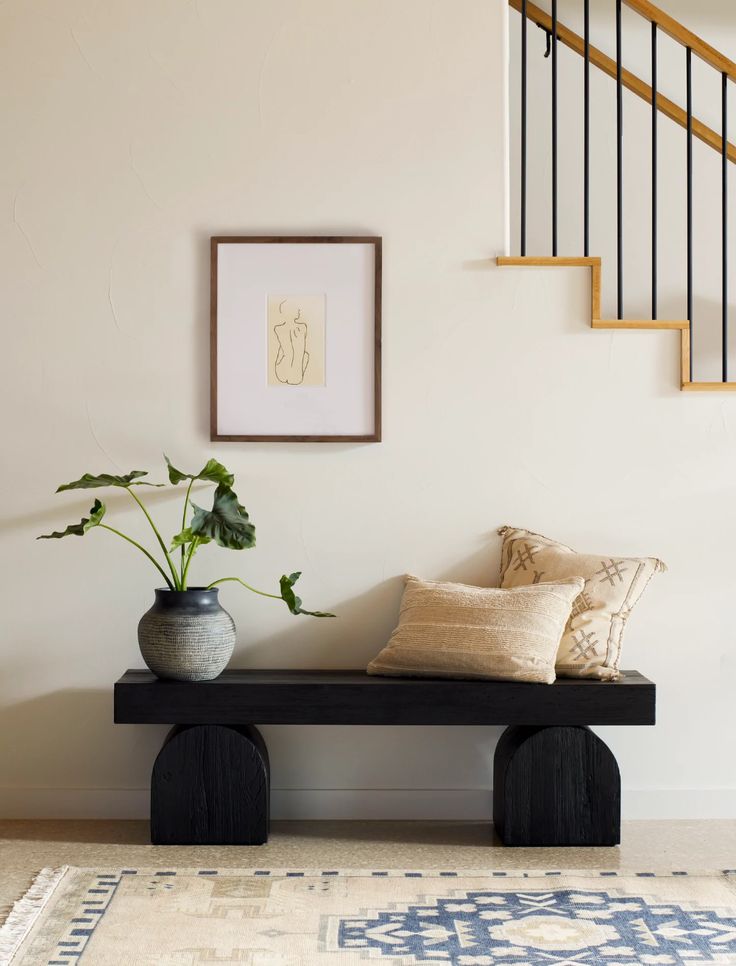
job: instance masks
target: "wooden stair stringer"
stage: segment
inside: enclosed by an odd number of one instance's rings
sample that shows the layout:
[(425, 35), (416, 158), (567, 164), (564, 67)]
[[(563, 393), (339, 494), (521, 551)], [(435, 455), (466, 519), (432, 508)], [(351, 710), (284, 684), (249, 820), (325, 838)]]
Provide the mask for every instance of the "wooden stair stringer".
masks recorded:
[(579, 257), (557, 256), (498, 256), (496, 260), (497, 265), (503, 267), (582, 267), (591, 269), (591, 328), (598, 329), (680, 331), (680, 387), (682, 391), (736, 391), (736, 382), (698, 382), (690, 381), (690, 357), (691, 353), (690, 324), (688, 320), (636, 319), (601, 319), (601, 258), (596, 256)]

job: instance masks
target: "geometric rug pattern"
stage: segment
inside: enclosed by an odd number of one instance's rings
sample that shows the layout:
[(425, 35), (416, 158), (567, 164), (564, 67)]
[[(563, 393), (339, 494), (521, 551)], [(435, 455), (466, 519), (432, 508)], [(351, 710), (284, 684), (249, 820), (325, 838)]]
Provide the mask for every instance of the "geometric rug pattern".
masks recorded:
[(519, 966), (547, 966), (551, 963), (615, 962), (619, 966), (643, 964), (687, 964), (723, 961), (722, 954), (736, 952), (736, 917), (713, 910), (687, 910), (677, 904), (612, 892), (560, 890), (501, 893), (497, 891), (473, 891), (442, 898), (429, 905), (411, 906), (400, 912), (381, 912), (362, 920), (342, 920), (338, 944), (341, 948), (360, 947), (392, 957), (410, 954), (416, 962), (441, 961), (456, 966), (473, 963), (515, 962)]
[(422, 963), (470, 966), (686, 966), (711, 963), (736, 964), (736, 874), (578, 872), (501, 872), (493, 870), (310, 870), (136, 869), (96, 870), (67, 868), (43, 872), (36, 886), (0, 929), (0, 966), (192, 966), (233, 963), (255, 966), (361, 966), (406, 966)]

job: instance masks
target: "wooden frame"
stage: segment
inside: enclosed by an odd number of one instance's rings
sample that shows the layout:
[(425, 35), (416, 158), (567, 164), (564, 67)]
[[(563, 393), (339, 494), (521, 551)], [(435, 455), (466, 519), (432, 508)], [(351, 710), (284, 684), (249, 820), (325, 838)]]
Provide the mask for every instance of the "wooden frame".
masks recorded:
[[(231, 442), (381, 442), (381, 317), (382, 275), (382, 238), (378, 236), (239, 236), (212, 236), (210, 240), (210, 261), (211, 277), (210, 300), (210, 437), (212, 441)], [(373, 314), (373, 431), (363, 434), (322, 435), (318, 434), (301, 435), (289, 434), (221, 434), (218, 429), (218, 249), (221, 244), (279, 244), (353, 244), (372, 245), (374, 254)]]

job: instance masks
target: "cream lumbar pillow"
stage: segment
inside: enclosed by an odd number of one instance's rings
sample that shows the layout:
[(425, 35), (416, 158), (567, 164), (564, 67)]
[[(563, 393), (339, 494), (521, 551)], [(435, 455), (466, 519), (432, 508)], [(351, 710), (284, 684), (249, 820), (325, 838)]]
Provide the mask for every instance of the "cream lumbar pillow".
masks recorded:
[(503, 537), (501, 568), (501, 586), (507, 588), (535, 585), (540, 581), (555, 581), (573, 576), (584, 577), (584, 588), (573, 604), (571, 615), (560, 644), (556, 665), (557, 674), (566, 677), (581, 677), (614, 680), (618, 678), (622, 636), (628, 616), (653, 575), (667, 567), (657, 558), (627, 558), (608, 555), (593, 555), (579, 554), (567, 546), (535, 533), (522, 529), (503, 527), (498, 531)]
[(583, 588), (583, 580), (574, 576), (557, 581), (510, 589), (484, 588), (448, 582), (426, 581), (408, 575), (401, 605), (399, 623), (386, 646), (368, 666), (367, 673), (376, 675), (498, 679), (552, 684), (555, 679), (555, 659), (573, 601)]

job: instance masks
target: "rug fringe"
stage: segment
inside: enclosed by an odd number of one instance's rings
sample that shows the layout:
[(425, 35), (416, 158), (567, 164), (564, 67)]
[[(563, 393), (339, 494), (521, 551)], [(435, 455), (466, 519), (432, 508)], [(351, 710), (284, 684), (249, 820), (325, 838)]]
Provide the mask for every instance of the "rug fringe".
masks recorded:
[(8, 966), (56, 889), (69, 867), (65, 866), (58, 868), (45, 868), (38, 873), (29, 889), (20, 899), (15, 902), (8, 916), (0, 927), (0, 966)]

